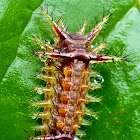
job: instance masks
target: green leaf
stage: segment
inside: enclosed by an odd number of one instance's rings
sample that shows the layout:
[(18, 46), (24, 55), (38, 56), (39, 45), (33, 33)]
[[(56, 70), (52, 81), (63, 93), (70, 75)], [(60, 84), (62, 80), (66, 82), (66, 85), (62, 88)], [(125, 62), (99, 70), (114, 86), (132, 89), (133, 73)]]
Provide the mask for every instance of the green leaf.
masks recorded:
[[(101, 89), (98, 89), (94, 91), (89, 91), (90, 94), (98, 96), (102, 96), (102, 103), (89, 103), (88, 108), (98, 113), (99, 119), (85, 117), (93, 124), (90, 126), (82, 126), (81, 130), (85, 130), (86, 136), (82, 139), (89, 140), (138, 140), (140, 136), (138, 121), (140, 112), (139, 105), (140, 81), (140, 60), (139, 55), (140, 51), (139, 47), (140, 43), (139, 39), (140, 35), (140, 15), (139, 11), (140, 7), (139, 1), (129, 0), (120, 0), (116, 1), (112, 0), (104, 0), (100, 1), (96, 0), (49, 0), (48, 4), (49, 6), (49, 13), (53, 12), (53, 8), (56, 7), (54, 11), (54, 18), (55, 22), (62, 15), (70, 32), (76, 32), (82, 25), (85, 20), (87, 21), (88, 25), (86, 32), (87, 33), (96, 25), (95, 16), (98, 22), (102, 21), (103, 11), (106, 16), (110, 11), (114, 15), (109, 19), (109, 24), (105, 25), (104, 30), (98, 36), (92, 45), (96, 45), (104, 41), (108, 41), (108, 48), (103, 52), (107, 52), (112, 45), (113, 49), (111, 55), (115, 55), (121, 47), (127, 46), (122, 55), (123, 56), (135, 53), (127, 57), (133, 62), (127, 62), (127, 67), (124, 63), (113, 65), (115, 64), (101, 65), (93, 65), (93, 70), (99, 72), (104, 77), (104, 82)], [(42, 98), (33, 91), (31, 87), (38, 86), (42, 86), (45, 84), (36, 78), (36, 74), (40, 72), (40, 68), (44, 65), (39, 63), (39, 59), (32, 56), (31, 52), (36, 45), (36, 44), (32, 38), (33, 35), (43, 40), (48, 40), (52, 42), (51, 34), (53, 33), (48, 24), (45, 18), (38, 7), (39, 7), (44, 0), (5, 0), (1, 0), (0, 3), (0, 77), (1, 84), (0, 85), (0, 140), (7, 140), (11, 139), (16, 140), (24, 138), (28, 136), (23, 129), (27, 130), (34, 137), (34, 132), (33, 127), (39, 125), (39, 121), (31, 118), (31, 116), (40, 110), (30, 106), (31, 103), (38, 101)]]

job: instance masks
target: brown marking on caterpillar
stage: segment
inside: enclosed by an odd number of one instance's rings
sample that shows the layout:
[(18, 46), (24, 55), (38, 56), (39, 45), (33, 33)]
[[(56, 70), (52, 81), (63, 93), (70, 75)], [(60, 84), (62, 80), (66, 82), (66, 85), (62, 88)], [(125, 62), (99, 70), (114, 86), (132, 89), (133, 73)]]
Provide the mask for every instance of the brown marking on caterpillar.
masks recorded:
[[(43, 9), (41, 9), (43, 13), (52, 27), (57, 36), (58, 41), (53, 45), (43, 44), (40, 40), (35, 38), (36, 42), (40, 45), (44, 47), (43, 51), (34, 52), (43, 61), (45, 66), (41, 69), (47, 73), (37, 77), (43, 80), (47, 83), (46, 87), (40, 88), (34, 88), (40, 93), (45, 93), (45, 100), (41, 102), (33, 104), (35, 105), (43, 107), (44, 111), (40, 113), (36, 114), (37, 117), (42, 118), (42, 125), (37, 127), (37, 130), (41, 131), (41, 136), (36, 137), (31, 139), (54, 140), (77, 140), (76, 136), (76, 130), (79, 128), (84, 116), (86, 113), (85, 108), (85, 104), (89, 103), (87, 92), (90, 88), (96, 89), (101, 87), (100, 83), (93, 84), (89, 84), (88, 78), (90, 75), (95, 77), (98, 75), (89, 71), (89, 64), (91, 63), (106, 62), (123, 61), (127, 59), (125, 57), (121, 57), (102, 55), (97, 55), (99, 51), (105, 47), (105, 44), (101, 44), (98, 48), (94, 48), (90, 54), (91, 44), (102, 28), (107, 21), (110, 15), (106, 16), (90, 33), (87, 37), (82, 36), (85, 29), (85, 23), (82, 28), (78, 33), (70, 34), (65, 31), (62, 31), (58, 26)], [(44, 55), (48, 57), (45, 61), (43, 59)], [(93, 100), (95, 101), (95, 97)]]

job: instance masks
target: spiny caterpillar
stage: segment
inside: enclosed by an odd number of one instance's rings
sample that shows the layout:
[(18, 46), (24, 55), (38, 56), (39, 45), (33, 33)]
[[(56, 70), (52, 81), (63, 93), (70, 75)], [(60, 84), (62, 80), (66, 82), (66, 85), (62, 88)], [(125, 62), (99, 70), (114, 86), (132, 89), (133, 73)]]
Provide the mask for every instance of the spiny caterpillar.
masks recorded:
[(110, 56), (98, 54), (106, 45), (106, 43), (101, 44), (95, 48), (91, 48), (91, 44), (98, 34), (111, 15), (107, 15), (107, 16), (103, 18), (102, 22), (98, 23), (95, 28), (92, 29), (88, 36), (83, 36), (85, 30), (86, 24), (84, 24), (82, 28), (76, 33), (68, 33), (62, 22), (59, 27), (42, 7), (41, 9), (55, 33), (57, 37), (54, 44), (45, 44), (39, 39), (34, 37), (37, 44), (40, 45), (41, 51), (34, 51), (33, 53), (38, 56), (43, 63), (44, 61), (44, 67), (41, 69), (46, 73), (36, 76), (43, 80), (47, 83), (45, 87), (39, 88), (37, 87), (33, 88), (40, 94), (45, 94), (45, 100), (37, 103), (33, 103), (34, 106), (39, 106), (44, 108), (44, 111), (39, 113), (35, 114), (36, 117), (42, 119), (42, 125), (36, 127), (36, 130), (41, 131), (41, 135), (36, 137), (29, 137), (29, 139), (50, 140), (79, 140), (76, 136), (77, 131), (83, 121), (83, 116), (91, 113), (86, 110), (85, 104), (88, 104), (90, 101), (95, 102), (100, 101), (100, 99), (88, 96), (88, 90), (93, 89), (100, 88), (102, 83), (92, 83), (89, 77), (98, 77), (99, 74), (90, 70), (90, 64), (94, 63), (124, 61), (128, 59), (126, 57), (122, 57)]

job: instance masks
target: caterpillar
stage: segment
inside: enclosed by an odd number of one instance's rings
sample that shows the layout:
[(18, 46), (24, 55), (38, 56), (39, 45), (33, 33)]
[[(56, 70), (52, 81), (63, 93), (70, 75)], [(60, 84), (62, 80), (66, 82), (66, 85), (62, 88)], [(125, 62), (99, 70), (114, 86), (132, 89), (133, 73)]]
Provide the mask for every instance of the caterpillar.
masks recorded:
[[(91, 122), (90, 126), (80, 125), (82, 127), (77, 130), (83, 130), (83, 134), (87, 134), (83, 137), (79, 137), (87, 140), (124, 139), (138, 139), (139, 135), (138, 130), (138, 116), (139, 110), (138, 105), (138, 97), (140, 89), (139, 86), (139, 65), (139, 49), (140, 43), (139, 38), (140, 34), (139, 29), (139, 20), (140, 16), (138, 11), (139, 5), (136, 8), (135, 1), (126, 0), (125, 2), (120, 0), (116, 1), (110, 0), (106, 2), (104, 1), (91, 0), (87, 1), (73, 0), (69, 2), (66, 0), (53, 0), (48, 3), (49, 7), (49, 16), (52, 10), (56, 5), (54, 12), (54, 19), (57, 23), (57, 19), (61, 14), (63, 17), (69, 32), (75, 32), (79, 30), (79, 26), (81, 27), (85, 20), (87, 21), (86, 29), (84, 35), (90, 33), (90, 29), (96, 25), (95, 16), (98, 22), (102, 21), (103, 13), (113, 13), (107, 24), (103, 28), (92, 44), (94, 46), (98, 45), (105, 40), (107, 41), (107, 45), (104, 50), (105, 50), (97, 54), (106, 54), (106, 52), (112, 45), (112, 48), (109, 54), (115, 55), (116, 51), (123, 46), (128, 45), (123, 54), (129, 54), (138, 51), (130, 59), (132, 63), (127, 63), (131, 71), (125, 73), (123, 66), (125, 69), (124, 61), (121, 62), (122, 66), (118, 62), (117, 64), (121, 67), (115, 66), (115, 63), (98, 63), (92, 64), (92, 71), (97, 71), (103, 76), (104, 80), (101, 88), (93, 90), (89, 90), (87, 94), (94, 96), (101, 97), (102, 101), (98, 103), (90, 103), (86, 105), (87, 108), (92, 110), (92, 113), (96, 111), (99, 117), (97, 120), (90, 116), (84, 115), (83, 123), (85, 120)], [(45, 82), (35, 77), (44, 63), (37, 60), (40, 58), (32, 59), (34, 56), (29, 52), (32, 51), (30, 44), (36, 48), (36, 42), (30, 37), (33, 35), (43, 41), (46, 39), (53, 43), (52, 39), (49, 32), (53, 31), (45, 28), (50, 28), (49, 24), (42, 21), (47, 21), (39, 9), (36, 10), (41, 4), (43, 0), (33, 1), (35, 0), (28, 1), (24, 0), (17, 1), (15, 6), (15, 1), (7, 1), (1, 0), (0, 20), (1, 26), (1, 41), (0, 45), (1, 53), (1, 70), (0, 75), (1, 81), (0, 92), (1, 124), (0, 139), (22, 139), (27, 137), (22, 128), (28, 131), (32, 137), (40, 136), (32, 128), (41, 123), (41, 119), (31, 118), (32, 114), (39, 112), (44, 108), (30, 106), (31, 103), (43, 100), (44, 94), (40, 95), (35, 92), (31, 87), (41, 87), (40, 85), (45, 86)], [(111, 4), (110, 12), (108, 12), (109, 8)], [(88, 114), (86, 110), (84, 114)], [(103, 12), (103, 6), (105, 7)]]
[(100, 101), (100, 99), (88, 96), (88, 90), (93, 89), (100, 88), (102, 83), (92, 83), (89, 77), (98, 77), (99, 74), (90, 70), (90, 65), (94, 63), (127, 61), (127, 57), (121, 57), (104, 55), (98, 54), (106, 45), (106, 43), (101, 43), (97, 48), (91, 48), (91, 44), (99, 33), (108, 20), (111, 14), (107, 15), (101, 22), (97, 24), (95, 28), (92, 29), (88, 36), (84, 36), (86, 24), (84, 24), (82, 28), (78, 32), (74, 33), (68, 33), (64, 25), (61, 21), (61, 26), (58, 26), (58, 22), (57, 24), (42, 7), (41, 10), (48, 21), (50, 25), (54, 31), (57, 37), (55, 40), (54, 44), (50, 44), (44, 43), (40, 40), (38, 38), (34, 37), (35, 42), (40, 46), (40, 51), (33, 51), (34, 54), (39, 57), (42, 62), (44, 62), (44, 67), (41, 69), (46, 73), (37, 76), (38, 78), (43, 80), (46, 82), (46, 86), (41, 88), (37, 87), (33, 88), (40, 94), (44, 94), (45, 99), (46, 100), (31, 104), (34, 106), (38, 106), (44, 108), (43, 112), (35, 114), (36, 117), (42, 119), (42, 125), (36, 127), (36, 130), (41, 131), (41, 135), (36, 137), (29, 137), (29, 139), (52, 140), (77, 140), (79, 139), (75, 136), (80, 125), (82, 124), (84, 115), (89, 114), (89, 113), (86, 109), (85, 104), (87, 104), (91, 101), (93, 102)]

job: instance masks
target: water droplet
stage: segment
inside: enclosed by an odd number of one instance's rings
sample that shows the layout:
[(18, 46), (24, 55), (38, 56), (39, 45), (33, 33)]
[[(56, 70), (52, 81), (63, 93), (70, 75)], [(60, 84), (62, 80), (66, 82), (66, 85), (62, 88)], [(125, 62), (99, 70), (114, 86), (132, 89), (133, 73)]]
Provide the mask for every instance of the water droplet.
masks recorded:
[(92, 45), (91, 44), (91, 48), (94, 48), (96, 46)]
[(32, 119), (36, 119), (36, 116), (32, 116)]
[(97, 77), (90, 77), (90, 81), (95, 84), (103, 83), (104, 81), (103, 77), (100, 75), (95, 76)]
[(36, 92), (41, 95), (42, 93), (43, 95), (43, 92), (39, 90)]

